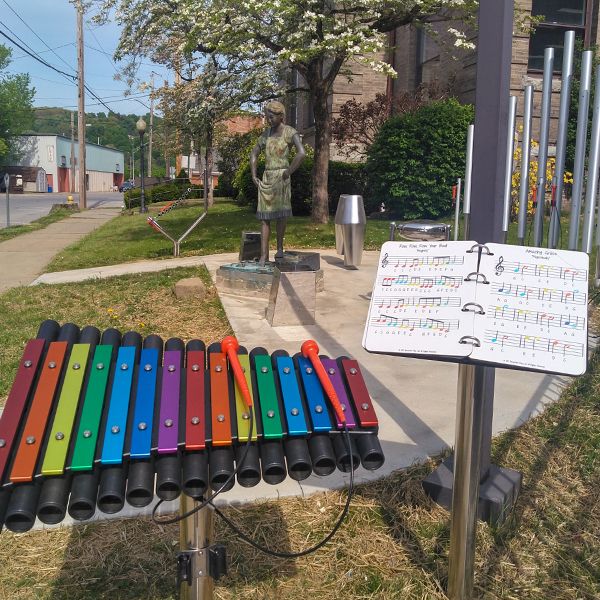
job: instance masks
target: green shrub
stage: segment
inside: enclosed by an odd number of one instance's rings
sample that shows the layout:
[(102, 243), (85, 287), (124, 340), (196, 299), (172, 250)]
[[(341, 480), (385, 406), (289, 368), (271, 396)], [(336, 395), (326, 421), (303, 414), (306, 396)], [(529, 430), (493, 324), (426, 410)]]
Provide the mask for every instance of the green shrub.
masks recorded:
[(467, 128), (475, 116), (472, 105), (461, 105), (454, 99), (435, 101), (412, 112), (389, 119), (382, 127), (368, 152), (367, 168), (369, 197), (368, 208), (372, 211), (384, 201), (390, 217), (402, 219), (437, 218), (449, 212), (451, 208), (452, 186), (458, 177), (463, 176), (465, 169), (465, 152)]
[[(203, 190), (201, 186), (192, 186), (188, 181), (187, 185), (183, 185), (179, 182), (167, 183), (149, 186), (145, 187), (145, 204), (148, 205), (156, 202), (169, 201), (173, 201), (181, 198), (185, 191), (191, 187), (191, 191), (187, 196), (188, 199), (197, 199), (203, 197)], [(141, 191), (139, 187), (134, 189), (126, 191), (124, 195), (125, 206), (130, 208), (139, 207), (141, 202)]]
[(218, 182), (218, 191), (220, 196), (234, 197), (238, 191), (234, 186), (234, 179), (240, 165), (243, 161), (248, 159), (250, 153), (262, 131), (261, 129), (257, 128), (243, 134), (235, 134), (227, 138), (219, 144), (218, 149), (220, 159), (217, 163), (217, 169), (221, 172)]
[[(330, 214), (335, 214), (340, 194), (356, 194), (365, 195), (366, 185), (366, 175), (363, 163), (349, 163), (334, 161), (329, 162), (329, 181), (328, 185), (329, 207)], [(306, 158), (291, 178), (292, 208), (294, 216), (309, 215), (311, 210), (313, 157), (311, 152)], [(249, 205), (256, 210), (258, 199), (257, 189), (252, 180), (249, 162), (248, 160), (240, 169), (236, 175), (235, 183), (239, 190), (236, 200), (240, 205)], [(260, 179), (264, 170), (264, 160), (261, 156), (257, 164), (257, 172)]]
[(365, 209), (368, 215), (374, 209), (369, 207), (369, 200), (367, 196), (367, 180), (365, 167), (364, 163), (350, 163), (338, 161), (330, 161), (329, 166), (328, 186), (329, 212), (332, 216), (336, 213), (340, 195), (345, 194), (357, 194), (362, 196), (365, 204)]

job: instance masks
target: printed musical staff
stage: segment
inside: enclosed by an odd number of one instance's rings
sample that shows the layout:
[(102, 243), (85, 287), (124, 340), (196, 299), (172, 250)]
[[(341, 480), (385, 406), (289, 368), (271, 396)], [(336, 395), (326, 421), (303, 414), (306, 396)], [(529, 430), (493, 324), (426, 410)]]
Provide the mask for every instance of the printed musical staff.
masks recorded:
[[(526, 276), (561, 279), (569, 282), (582, 281), (587, 281), (587, 271), (581, 269), (577, 269), (558, 266), (553, 266), (542, 264), (536, 264), (520, 262), (503, 262), (503, 257), (501, 257), (496, 266), (496, 275), (500, 275), (505, 270), (510, 274), (518, 274)], [(499, 273), (498, 269), (499, 265), (503, 268)]]
[(412, 268), (418, 268), (426, 266), (431, 266), (435, 267), (453, 265), (464, 265), (464, 256), (452, 256), (448, 255), (442, 256), (396, 256), (385, 253), (380, 266), (384, 268), (389, 265), (393, 267)]
[(405, 318), (397, 317), (390, 315), (381, 314), (371, 317), (370, 322), (371, 326), (376, 327), (387, 327), (413, 331), (416, 329), (431, 330), (441, 332), (446, 332), (458, 329), (459, 323), (459, 319), (443, 319), (421, 318)]
[(375, 296), (373, 299), (373, 305), (381, 309), (385, 308), (390, 309), (398, 309), (406, 307), (421, 307), (425, 308), (446, 307), (459, 307), (461, 304), (461, 297), (423, 296), (424, 297), (409, 296)]
[(533, 299), (537, 301), (541, 301), (558, 302), (567, 304), (586, 305), (586, 295), (578, 290), (560, 290), (548, 288), (540, 288), (523, 285), (500, 283), (492, 283), (492, 292), (502, 295), (527, 299)]
[(378, 282), (382, 287), (405, 286), (416, 288), (429, 288), (438, 287), (457, 288), (461, 286), (462, 282), (462, 277), (445, 276), (445, 275), (432, 277), (412, 276), (405, 273), (400, 275), (380, 278)]
[(512, 308), (508, 305), (498, 306), (488, 306), (488, 314), (489, 318), (515, 322), (521, 322), (536, 325), (542, 327), (550, 327), (561, 328), (567, 330), (574, 330), (583, 331), (585, 327), (586, 321), (584, 317), (554, 313), (548, 313), (517, 308)]
[(484, 342), (501, 348), (505, 347), (516, 348), (533, 351), (540, 351), (546, 353), (568, 356), (584, 357), (584, 345), (574, 342), (568, 342), (561, 340), (536, 336), (519, 334), (505, 333), (495, 330), (485, 330)]
[(524, 247), (492, 243), (483, 245), (470, 241), (442, 242), (384, 242), (379, 259), (377, 276), (371, 300), (363, 344), (368, 351), (456, 359), (466, 358), (475, 363), (575, 375), (585, 372), (587, 361), (587, 332), (588, 326), (587, 301), (589, 260), (586, 254), (572, 251)]

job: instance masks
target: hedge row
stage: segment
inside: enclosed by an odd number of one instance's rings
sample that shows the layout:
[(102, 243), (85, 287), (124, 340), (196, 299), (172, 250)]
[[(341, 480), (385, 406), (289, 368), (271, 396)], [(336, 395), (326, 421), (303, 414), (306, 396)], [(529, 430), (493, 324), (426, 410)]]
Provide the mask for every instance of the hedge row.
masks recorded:
[[(188, 199), (203, 197), (203, 187), (177, 182), (179, 183), (168, 183), (145, 187), (144, 193), (146, 206), (155, 202), (179, 200), (189, 187), (193, 189), (187, 196)], [(141, 191), (139, 187), (134, 189), (126, 191), (124, 195), (125, 206), (129, 208), (139, 207), (141, 200)]]
[[(364, 196), (367, 213), (374, 209), (365, 200), (367, 186), (365, 166), (360, 163), (349, 163), (334, 161), (329, 162), (329, 173), (328, 190), (330, 214), (335, 214), (340, 194), (358, 194)], [(309, 215), (311, 210), (313, 157), (308, 155), (301, 165), (291, 178), (292, 206), (293, 214), (297, 216)], [(239, 204), (251, 206), (254, 211), (257, 207), (258, 195), (257, 189), (252, 180), (249, 163), (244, 163), (235, 178), (235, 185), (238, 192), (236, 199)], [(261, 177), (264, 170), (264, 158), (258, 161), (257, 168), (258, 176)]]

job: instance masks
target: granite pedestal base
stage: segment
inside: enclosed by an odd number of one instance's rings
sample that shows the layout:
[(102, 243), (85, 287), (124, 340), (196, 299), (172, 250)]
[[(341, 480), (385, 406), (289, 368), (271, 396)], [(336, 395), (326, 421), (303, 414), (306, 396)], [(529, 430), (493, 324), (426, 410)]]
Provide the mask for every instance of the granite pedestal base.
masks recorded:
[(323, 272), (320, 268), (320, 254), (315, 252), (285, 252), (283, 259), (277, 259), (275, 263), (269, 262), (262, 267), (255, 261), (243, 261), (221, 266), (216, 272), (216, 285), (219, 291), (223, 293), (237, 294), (242, 296), (269, 299), (274, 278), (274, 272), (275, 268), (282, 272), (311, 271), (315, 272), (315, 288), (318, 293), (324, 290), (324, 283)]
[(292, 271), (283, 271), (276, 267), (270, 293), (269, 304), (266, 311), (266, 318), (271, 326), (306, 325), (315, 324), (316, 294), (316, 271), (312, 271), (307, 268), (302, 270), (296, 269)]

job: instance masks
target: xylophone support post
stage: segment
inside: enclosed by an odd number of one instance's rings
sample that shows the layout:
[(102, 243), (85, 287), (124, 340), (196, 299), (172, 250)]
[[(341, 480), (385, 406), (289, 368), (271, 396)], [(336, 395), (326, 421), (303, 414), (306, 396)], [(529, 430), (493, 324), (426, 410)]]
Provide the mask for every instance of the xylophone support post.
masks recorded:
[[(214, 508), (209, 504), (198, 511), (180, 521), (180, 551), (178, 555), (178, 584), (180, 596), (180, 600), (213, 600), (213, 581), (226, 574), (225, 547), (214, 543)], [(181, 493), (180, 502), (180, 514), (185, 514), (197, 506), (199, 501)]]

